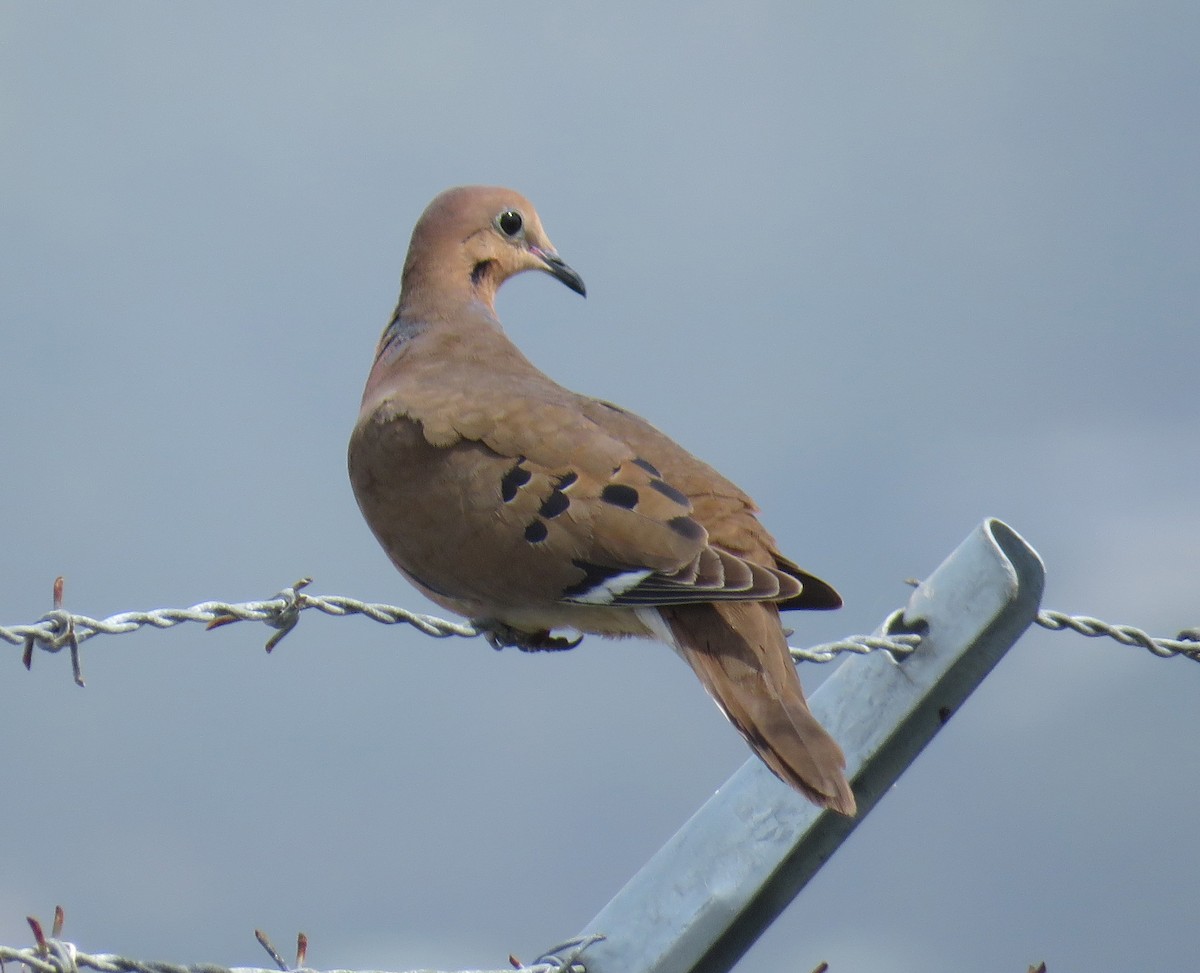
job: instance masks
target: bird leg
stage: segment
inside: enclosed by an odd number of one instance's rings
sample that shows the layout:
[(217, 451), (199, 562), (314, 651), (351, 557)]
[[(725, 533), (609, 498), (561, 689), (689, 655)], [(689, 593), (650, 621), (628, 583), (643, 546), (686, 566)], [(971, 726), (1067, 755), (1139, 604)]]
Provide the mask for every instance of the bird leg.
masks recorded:
[(524, 652), (562, 651), (574, 648), (582, 642), (583, 636), (573, 639), (551, 635), (550, 631), (528, 632), (522, 631), (497, 620), (476, 620), (471, 622), (484, 636), (490, 645), (497, 651), (509, 647), (515, 647)]

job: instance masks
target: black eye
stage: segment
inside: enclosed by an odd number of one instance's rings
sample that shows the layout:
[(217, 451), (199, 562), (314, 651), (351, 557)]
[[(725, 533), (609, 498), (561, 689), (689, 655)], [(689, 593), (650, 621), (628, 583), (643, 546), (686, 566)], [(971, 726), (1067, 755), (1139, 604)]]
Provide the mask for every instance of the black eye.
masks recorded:
[(509, 210), (502, 213), (496, 218), (496, 223), (502, 232), (509, 237), (515, 237), (519, 235), (523, 228), (523, 220), (521, 216), (518, 212)]

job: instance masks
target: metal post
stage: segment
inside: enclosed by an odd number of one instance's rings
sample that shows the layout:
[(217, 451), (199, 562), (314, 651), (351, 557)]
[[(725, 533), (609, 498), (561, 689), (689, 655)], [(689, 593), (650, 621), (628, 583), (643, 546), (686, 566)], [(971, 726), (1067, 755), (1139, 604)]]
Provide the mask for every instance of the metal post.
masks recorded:
[(674, 835), (587, 926), (583, 935), (602, 933), (607, 938), (590, 946), (581, 957), (589, 973), (722, 973), (729, 970), (826, 861), (1035, 618), (1043, 591), (1044, 569), (1038, 555), (1014, 530), (992, 518), (980, 525), (913, 594), (900, 622), (881, 634), (916, 631), (924, 636), (917, 650), (900, 662), (884, 651), (850, 658), (812, 695), (812, 711), (843, 746), (860, 813), (854, 820), (817, 809), (775, 778), (755, 757), (749, 760)]

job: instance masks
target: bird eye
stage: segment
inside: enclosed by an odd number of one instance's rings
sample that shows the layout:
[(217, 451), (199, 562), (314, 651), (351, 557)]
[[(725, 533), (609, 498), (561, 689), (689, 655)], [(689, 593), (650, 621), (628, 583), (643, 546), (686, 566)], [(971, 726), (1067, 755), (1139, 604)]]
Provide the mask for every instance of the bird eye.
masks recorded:
[(521, 232), (523, 228), (523, 220), (521, 215), (515, 211), (509, 210), (498, 215), (496, 219), (496, 224), (503, 233), (507, 236), (513, 238), (517, 237)]

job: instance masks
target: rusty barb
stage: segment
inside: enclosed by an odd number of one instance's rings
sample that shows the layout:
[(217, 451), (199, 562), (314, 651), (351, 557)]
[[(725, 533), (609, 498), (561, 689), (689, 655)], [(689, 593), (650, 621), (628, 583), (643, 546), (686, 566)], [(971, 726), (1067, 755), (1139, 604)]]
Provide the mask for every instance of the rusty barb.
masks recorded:
[(45, 628), (46, 635), (32, 630), (24, 633), (24, 647), (22, 660), (26, 669), (31, 670), (34, 646), (50, 652), (58, 652), (65, 646), (69, 647), (73, 673), (75, 683), (81, 687), (85, 685), (82, 675), (79, 652), (80, 640), (76, 633), (75, 616), (63, 610), (64, 576), (57, 576), (53, 586), (53, 610), (42, 618), (39, 624)]

